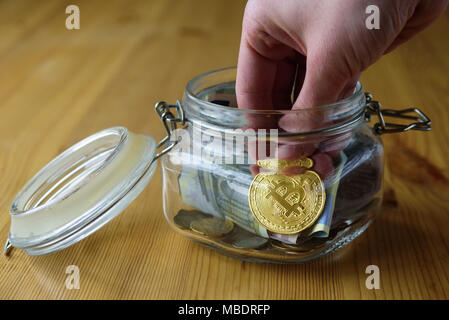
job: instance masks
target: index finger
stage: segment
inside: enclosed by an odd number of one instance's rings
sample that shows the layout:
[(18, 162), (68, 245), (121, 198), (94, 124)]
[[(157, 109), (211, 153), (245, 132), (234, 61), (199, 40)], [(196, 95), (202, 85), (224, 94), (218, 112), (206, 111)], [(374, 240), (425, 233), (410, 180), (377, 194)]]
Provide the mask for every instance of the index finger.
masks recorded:
[(294, 51), (281, 44), (273, 50), (274, 56), (264, 55), (260, 54), (247, 40), (245, 34), (243, 34), (240, 46), (237, 74), (236, 87), (236, 94), (239, 108), (246, 109), (269, 110), (290, 109), (292, 105), (291, 97), (296, 71), (296, 63), (287, 56)]

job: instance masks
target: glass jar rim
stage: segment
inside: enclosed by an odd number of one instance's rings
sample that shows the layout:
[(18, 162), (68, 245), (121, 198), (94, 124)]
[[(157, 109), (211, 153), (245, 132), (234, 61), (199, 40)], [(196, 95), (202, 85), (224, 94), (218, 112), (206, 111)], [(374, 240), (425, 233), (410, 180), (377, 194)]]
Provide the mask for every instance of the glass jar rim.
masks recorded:
[[(187, 122), (200, 125), (205, 128), (221, 132), (245, 128), (262, 129), (278, 128), (282, 130), (278, 134), (284, 136), (313, 135), (328, 132), (332, 133), (349, 130), (363, 122), (367, 101), (362, 85), (358, 82), (352, 95), (335, 103), (297, 110), (266, 110), (240, 109), (236, 107), (235, 87), (237, 67), (228, 67), (215, 70), (199, 75), (187, 83), (183, 98), (183, 107)], [(308, 122), (307, 119), (317, 119)]]
[[(334, 110), (351, 103), (353, 104), (358, 101), (363, 101), (363, 105), (365, 102), (365, 93), (362, 84), (358, 81), (352, 95), (336, 102), (313, 107), (306, 107), (299, 109), (291, 110), (275, 110), (249, 109), (233, 108), (214, 103), (201, 99), (195, 91), (196, 86), (208, 77), (224, 72), (232, 70), (236, 71), (238, 67), (234, 66), (216, 69), (199, 75), (190, 80), (187, 84), (185, 90), (185, 97), (195, 103), (201, 104), (203, 108), (208, 108), (212, 110), (224, 110), (228, 112), (240, 114), (280, 114), (284, 115), (289, 114), (299, 114), (313, 111), (316, 112)], [(353, 112), (357, 113), (358, 109)]]

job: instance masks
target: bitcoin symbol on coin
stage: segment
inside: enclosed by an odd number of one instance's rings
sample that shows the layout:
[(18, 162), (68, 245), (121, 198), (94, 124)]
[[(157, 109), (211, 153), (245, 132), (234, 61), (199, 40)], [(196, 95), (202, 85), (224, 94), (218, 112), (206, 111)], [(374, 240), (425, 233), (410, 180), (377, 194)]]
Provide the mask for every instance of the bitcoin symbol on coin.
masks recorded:
[(284, 234), (292, 234), (297, 233), (311, 226), (319, 217), (324, 209), (325, 199), (325, 191), (323, 183), (317, 173), (311, 170), (307, 170), (304, 174), (286, 175), (278, 173), (260, 173), (255, 176), (250, 186), (249, 193), (249, 206), (254, 217), (267, 229), (274, 232)]

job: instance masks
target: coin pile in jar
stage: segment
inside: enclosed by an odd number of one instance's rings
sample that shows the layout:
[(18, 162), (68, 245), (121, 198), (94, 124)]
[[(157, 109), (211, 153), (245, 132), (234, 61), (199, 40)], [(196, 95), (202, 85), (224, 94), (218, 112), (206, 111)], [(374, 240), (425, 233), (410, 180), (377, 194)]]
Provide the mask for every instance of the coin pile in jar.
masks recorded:
[(248, 232), (236, 225), (230, 220), (226, 219), (222, 219), (196, 210), (180, 210), (174, 218), (173, 221), (179, 228), (210, 237), (222, 237), (225, 242), (238, 249), (255, 249), (263, 247), (267, 244), (268, 240), (254, 235)]

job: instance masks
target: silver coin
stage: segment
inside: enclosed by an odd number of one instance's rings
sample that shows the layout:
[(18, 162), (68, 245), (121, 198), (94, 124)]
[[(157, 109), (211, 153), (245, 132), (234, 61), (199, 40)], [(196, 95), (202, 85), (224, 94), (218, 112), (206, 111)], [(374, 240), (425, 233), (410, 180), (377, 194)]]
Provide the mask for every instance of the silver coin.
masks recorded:
[(199, 211), (194, 210), (190, 211), (186, 210), (180, 210), (177, 215), (173, 218), (174, 223), (179, 227), (182, 229), (190, 229), (190, 226), (192, 222), (199, 219), (203, 219), (209, 216)]
[(239, 249), (255, 249), (260, 248), (266, 245), (268, 241), (269, 240), (259, 237), (248, 237), (244, 238), (238, 239), (232, 243), (232, 247)]
[(193, 221), (190, 225), (190, 229), (195, 232), (204, 235), (213, 237), (217, 237), (222, 236), (231, 232), (234, 228), (234, 224), (231, 220), (223, 219), (215, 217), (200, 219)]

